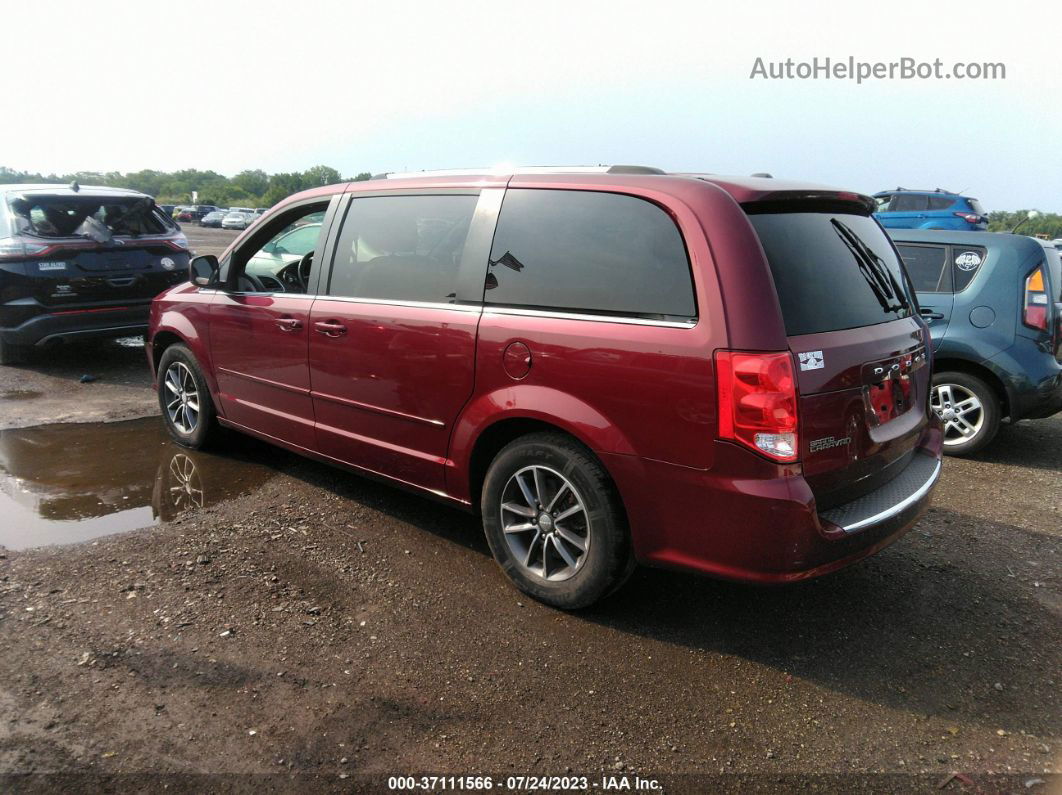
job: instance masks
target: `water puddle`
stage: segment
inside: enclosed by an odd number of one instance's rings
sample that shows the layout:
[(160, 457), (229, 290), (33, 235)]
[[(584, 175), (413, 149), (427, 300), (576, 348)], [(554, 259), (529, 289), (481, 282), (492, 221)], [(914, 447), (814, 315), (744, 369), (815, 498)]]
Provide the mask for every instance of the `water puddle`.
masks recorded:
[(223, 456), (180, 448), (169, 439), (158, 417), (116, 423), (62, 424), (0, 431), (0, 545), (14, 549), (75, 542), (150, 526), (252, 490), (273, 476), (274, 470), (252, 460), (263, 457), (258, 442), (237, 437)]

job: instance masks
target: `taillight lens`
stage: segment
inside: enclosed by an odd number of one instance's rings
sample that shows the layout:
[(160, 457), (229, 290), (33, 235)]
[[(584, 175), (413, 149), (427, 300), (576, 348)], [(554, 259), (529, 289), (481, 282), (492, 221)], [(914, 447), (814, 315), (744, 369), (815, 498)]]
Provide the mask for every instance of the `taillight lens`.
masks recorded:
[(791, 353), (754, 353), (731, 351), (717, 351), (715, 357), (719, 402), (719, 438), (738, 442), (776, 461), (791, 462), (798, 459), (798, 429), (797, 392)]
[(43, 255), (55, 247), (47, 244), (37, 244), (18, 237), (1, 237), (0, 242), (0, 260), (9, 259), (21, 259), (26, 257)]
[(982, 219), (981, 215), (962, 212), (954, 212), (954, 215), (959, 217), (969, 223), (974, 224), (980, 223)]
[(1048, 330), (1048, 297), (1045, 286), (1046, 282), (1043, 266), (1039, 266), (1027, 276), (1025, 281), (1023, 322), (1029, 327), (1044, 331)]
[(190, 247), (187, 237), (182, 232), (165, 241), (166, 244), (178, 251), (187, 251)]

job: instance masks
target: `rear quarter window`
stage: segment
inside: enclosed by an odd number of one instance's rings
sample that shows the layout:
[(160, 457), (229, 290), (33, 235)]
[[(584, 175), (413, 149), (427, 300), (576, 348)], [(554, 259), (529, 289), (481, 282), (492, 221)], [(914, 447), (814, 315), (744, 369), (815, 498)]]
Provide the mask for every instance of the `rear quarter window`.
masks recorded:
[(763, 248), (770, 266), (788, 335), (793, 336), (868, 326), (911, 316), (911, 302), (906, 289), (903, 267), (885, 233), (873, 218), (849, 212), (764, 211), (754, 205), (747, 205), (746, 210)]
[(954, 292), (959, 292), (968, 286), (982, 266), (987, 256), (987, 251), (984, 247), (972, 246), (959, 246), (951, 245), (950, 259), (954, 276)]
[(695, 317), (697, 312), (689, 261), (682, 236), (671, 217), (660, 206), (636, 197), (614, 193), (545, 189), (510, 189), (506, 194), (495, 233), (484, 300), (486, 304), (586, 313), (685, 321)]

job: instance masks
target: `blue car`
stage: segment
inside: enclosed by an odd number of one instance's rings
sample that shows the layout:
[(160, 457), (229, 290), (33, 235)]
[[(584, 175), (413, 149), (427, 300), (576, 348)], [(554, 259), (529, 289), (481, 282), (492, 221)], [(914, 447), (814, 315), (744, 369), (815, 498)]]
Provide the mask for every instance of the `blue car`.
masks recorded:
[(1062, 410), (1062, 262), (1059, 251), (1049, 242), (1021, 235), (982, 232), (897, 230), (889, 232), (908, 272), (922, 315), (929, 327), (934, 355), (931, 405), (943, 422), (945, 454), (962, 455), (979, 451), (993, 439), (1002, 419), (1017, 420), (1047, 417)]
[(874, 217), (886, 228), (954, 230), (959, 231), (986, 231), (988, 224), (988, 217), (978, 200), (940, 189), (930, 190), (911, 190), (898, 188), (893, 191), (885, 191), (873, 195), (879, 205)]

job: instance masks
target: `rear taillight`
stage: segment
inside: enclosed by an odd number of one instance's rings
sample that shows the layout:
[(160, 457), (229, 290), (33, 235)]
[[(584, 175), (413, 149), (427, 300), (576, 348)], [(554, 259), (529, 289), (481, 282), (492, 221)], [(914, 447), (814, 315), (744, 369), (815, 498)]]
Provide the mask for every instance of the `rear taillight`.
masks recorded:
[(173, 237), (164, 241), (169, 246), (175, 250), (180, 251), (185, 251), (189, 250), (189, 243), (186, 236), (182, 233), (176, 235)]
[(1046, 331), (1048, 327), (1048, 297), (1045, 284), (1045, 276), (1043, 266), (1039, 266), (1027, 276), (1025, 281), (1023, 322), (1028, 326), (1035, 329)]
[(33, 256), (43, 256), (55, 248), (51, 245), (34, 243), (19, 237), (1, 237), (0, 242), (0, 260), (21, 259)]
[(797, 393), (791, 353), (753, 353), (733, 351), (717, 351), (715, 357), (719, 402), (719, 438), (738, 442), (776, 461), (791, 462), (798, 459), (798, 432)]
[(978, 224), (983, 220), (981, 215), (956, 211), (954, 215), (961, 218), (967, 222), (973, 224)]

